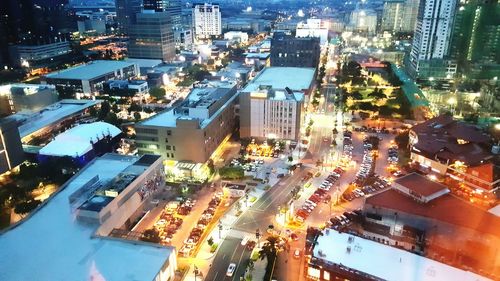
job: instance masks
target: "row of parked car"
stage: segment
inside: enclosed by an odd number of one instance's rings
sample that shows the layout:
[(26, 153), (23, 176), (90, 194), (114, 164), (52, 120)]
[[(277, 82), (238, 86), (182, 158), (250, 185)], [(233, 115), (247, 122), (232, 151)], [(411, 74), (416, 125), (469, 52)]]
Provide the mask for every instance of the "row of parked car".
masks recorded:
[(342, 196), (342, 199), (346, 201), (351, 201), (357, 198), (359, 198), (378, 191), (386, 188), (390, 186), (390, 182), (383, 178), (377, 175), (372, 176), (373, 180), (371, 184), (362, 186), (363, 187), (357, 188), (349, 192), (345, 192)]
[(361, 216), (361, 210), (355, 210), (351, 212), (345, 212), (341, 215), (336, 216), (329, 219), (331, 220), (327, 221), (326, 226), (333, 229), (338, 229), (342, 227), (346, 226), (350, 224), (354, 221), (358, 221)]
[(328, 193), (333, 186), (340, 177), (343, 172), (344, 174), (344, 169), (338, 167), (335, 168), (316, 190), (304, 203), (301, 208), (297, 211), (296, 216), (296, 220), (300, 222), (304, 222), (320, 202), (327, 202), (331, 200), (331, 196)]
[(212, 221), (217, 207), (218, 207), (221, 202), (222, 198), (222, 194), (223, 193), (219, 192), (213, 196), (207, 207), (200, 217), (195, 227), (191, 231), (188, 238), (184, 242), (184, 244), (179, 252), (180, 253), (185, 256), (189, 256), (191, 252), (199, 241), (208, 224)]
[(398, 161), (399, 160), (398, 155), (398, 146), (394, 144), (388, 150), (388, 159), (387, 159), (389, 163), (396, 164)]
[(180, 198), (179, 201), (174, 201), (167, 204), (161, 214), (159, 220), (155, 223), (154, 227), (158, 232), (160, 236), (161, 242), (164, 244), (170, 244), (173, 236), (181, 226), (184, 220), (179, 216), (184, 216), (188, 214), (194, 206), (197, 200), (195, 200)]

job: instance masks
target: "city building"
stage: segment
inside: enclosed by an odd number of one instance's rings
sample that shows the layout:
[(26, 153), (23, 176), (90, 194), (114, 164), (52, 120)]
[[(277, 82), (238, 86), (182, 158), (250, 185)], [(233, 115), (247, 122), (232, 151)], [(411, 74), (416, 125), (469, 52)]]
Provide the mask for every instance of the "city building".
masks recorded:
[(100, 19), (91, 19), (85, 18), (77, 21), (78, 31), (80, 34), (84, 34), (101, 35), (106, 33), (106, 23), (104, 20)]
[(426, 173), (430, 173), (440, 176), (446, 176), (480, 193), (486, 192), (491, 193), (500, 188), (500, 169), (498, 166), (499, 153), (495, 154), (491, 142), (491, 137), (484, 133), (474, 126), (453, 119), (453, 117), (448, 115), (442, 115), (413, 126), (410, 130), (409, 135), (409, 139), (411, 150), (411, 159), (415, 167)]
[(8, 84), (0, 86), (0, 115), (5, 116), (18, 112), (27, 111), (36, 111), (55, 103), (58, 101), (58, 94), (53, 85), (27, 84)]
[(500, 76), (500, 37), (499, 23), (496, 19), (500, 18), (500, 10), (498, 2), (474, 0), (474, 1), (459, 2), (454, 20), (450, 48), (450, 57), (456, 61), (458, 66), (458, 73), (470, 79), (493, 79)]
[(168, 12), (171, 17), (172, 25), (176, 28), (181, 25), (181, 11), (182, 7), (181, 0), (143, 0), (143, 10), (153, 10), (157, 12)]
[(64, 70), (53, 72), (42, 77), (42, 83), (55, 85), (60, 95), (64, 98), (73, 97), (77, 94), (82, 94), (86, 96), (92, 96), (97, 95), (106, 81), (118, 79), (126, 79), (135, 77), (139, 74), (139, 70), (136, 64), (131, 62), (111, 60), (97, 60), (89, 63), (69, 68)]
[(270, 66), (270, 53), (266, 52), (268, 53), (250, 53), (246, 54), (245, 59), (245, 63), (249, 65), (253, 65), (256, 66), (256, 69), (259, 69), (263, 67)]
[(145, 155), (141, 157), (107, 154), (92, 161), (69, 180), (53, 195), (23, 220), (2, 232), (0, 236), (1, 251), (0, 257), (5, 260), (3, 269), (0, 273), (0, 280), (28, 280), (33, 279), (44, 281), (59, 279), (127, 280), (160, 281), (174, 280), (177, 265), (175, 248), (138, 241), (127, 240), (117, 237), (107, 237), (116, 229), (124, 231), (130, 228), (133, 222), (140, 218), (144, 211), (144, 204), (150, 200), (151, 196), (164, 185), (162, 158), (156, 155)]
[(129, 28), (131, 24), (135, 23), (135, 18), (136, 14), (141, 12), (142, 8), (143, 0), (115, 0), (117, 23), (118, 28), (121, 33), (128, 34)]
[[(417, 78), (424, 79), (432, 77), (445, 78), (452, 78), (455, 74), (449, 67), (450, 62), (445, 59), (449, 51), (452, 30), (457, 0), (421, 0), (415, 28), (411, 52), (409, 59), (409, 73), (415, 79)], [(431, 74), (428, 69), (434, 69)], [(427, 76), (433, 74), (437, 76)]]
[(20, 44), (15, 47), (16, 53), (17, 66), (20, 66), (31, 69), (36, 69), (50, 66), (56, 64), (59, 60), (61, 58), (71, 53), (70, 42), (68, 41), (59, 41), (53, 43), (34, 45), (26, 45)]
[(78, 122), (87, 118), (89, 109), (97, 106), (103, 101), (99, 100), (61, 100), (61, 101), (36, 111), (28, 112), (19, 112), (9, 117), (7, 117), (16, 120), (19, 134), (23, 144), (33, 145), (31, 141), (45, 138), (52, 139), (52, 133), (60, 131), (65, 127)]
[(169, 12), (157, 12), (153, 10), (144, 10), (143, 12), (136, 14), (136, 22), (130, 25), (129, 30), (129, 36), (128, 55), (130, 58), (153, 59), (160, 59), (164, 61), (170, 61), (174, 59), (175, 55), (175, 49), (174, 34), (172, 22), (172, 18)]
[(300, 129), (303, 122), (303, 108), (306, 97), (311, 92), (314, 86), (315, 68), (269, 67), (263, 69), (240, 93), (240, 138), (250, 137), (263, 139), (270, 138), (275, 139), (298, 140), (300, 137)]
[(370, 34), (375, 34), (377, 27), (377, 16), (376, 12), (372, 10), (356, 9), (351, 14), (350, 21), (350, 25), (353, 30), (359, 32), (364, 32)]
[(220, 8), (218, 4), (211, 4), (205, 3), (203, 4), (194, 4), (192, 10), (192, 18), (193, 22), (192, 24), (196, 38), (208, 38), (212, 36), (218, 36), (222, 34), (221, 13)]
[(40, 149), (38, 153), (38, 160), (42, 162), (50, 158), (64, 157), (68, 156), (74, 159), (78, 163), (83, 166), (96, 157), (113, 151), (120, 138), (122, 133), (120, 129), (112, 125), (105, 122), (95, 122), (91, 123), (78, 125), (58, 135), (45, 146)]
[(328, 35), (329, 31), (328, 26), (329, 23), (327, 21), (320, 19), (307, 19), (306, 22), (298, 22), (296, 29), (296, 37), (300, 38), (305, 37), (311, 37), (320, 38), (320, 45), (325, 45), (328, 41)]
[(25, 159), (20, 136), (18, 131), (17, 124), (14, 119), (8, 118), (2, 118), (0, 121), (0, 141), (1, 139), (0, 148), (0, 175), (14, 168), (22, 163)]
[(182, 28), (176, 29), (174, 31), (174, 38), (175, 46), (182, 49), (189, 49), (193, 44), (194, 40), (193, 35), (192, 28), (184, 28), (180, 27)]
[(384, 2), (382, 18), (381, 23), (381, 30), (384, 31), (410, 33), (415, 30), (415, 25), (417, 17), (420, 0), (386, 0)]
[(392, 245), (421, 253), (426, 257), (460, 269), (470, 271), (496, 281), (500, 276), (500, 253), (498, 249), (491, 246), (500, 243), (500, 217), (493, 214), (449, 193), (448, 188), (442, 184), (432, 181), (428, 177), (413, 173), (394, 181), (392, 188), (366, 198), (363, 212), (366, 218), (366, 225), (370, 226), (364, 235), (372, 237), (379, 237)]
[(247, 43), (248, 41), (248, 33), (240, 31), (230, 31), (225, 33), (224, 34), (224, 39), (228, 40), (232, 43)]
[(311, 257), (307, 261), (306, 276), (313, 280), (385, 280), (398, 280), (402, 281), (419, 280), (451, 280), (488, 281), (489, 279), (473, 273), (469, 271), (456, 268), (434, 260), (412, 253), (344, 232), (339, 232), (330, 229), (326, 229), (314, 238), (315, 243), (311, 246), (310, 253)]
[(234, 131), (237, 123), (235, 113), (236, 100), (238, 96), (236, 92), (236, 84), (231, 82), (213, 81), (196, 85), (181, 104), (156, 115), (135, 125), (137, 147), (140, 154), (151, 153), (162, 155), (165, 159), (184, 162), (199, 163), (206, 163), (220, 145), (225, 142)]
[(273, 37), (271, 43), (271, 57), (270, 62), (272, 67), (305, 67), (316, 68), (318, 67), (321, 49), (320, 48), (320, 39), (312, 37), (304, 38), (298, 38), (280, 33), (276, 32)]
[(271, 24), (269, 20), (255, 18), (243, 17), (239, 16), (237, 17), (226, 17), (222, 18), (222, 29), (232, 31), (239, 31), (251, 33), (256, 33), (265, 32), (266, 28), (270, 28)]
[(147, 95), (149, 94), (149, 88), (147, 80), (111, 80), (106, 82), (103, 86), (103, 93), (110, 96), (117, 97), (127, 97), (140, 101)]

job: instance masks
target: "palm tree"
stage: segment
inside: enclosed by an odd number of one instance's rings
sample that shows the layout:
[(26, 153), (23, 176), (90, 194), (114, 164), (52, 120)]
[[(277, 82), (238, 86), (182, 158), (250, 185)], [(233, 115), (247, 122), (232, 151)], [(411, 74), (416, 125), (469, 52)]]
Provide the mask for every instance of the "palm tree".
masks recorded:
[(278, 237), (276, 236), (269, 236), (259, 252), (259, 256), (262, 261), (266, 256), (268, 260), (271, 260), (275, 258), (277, 254), (277, 249)]

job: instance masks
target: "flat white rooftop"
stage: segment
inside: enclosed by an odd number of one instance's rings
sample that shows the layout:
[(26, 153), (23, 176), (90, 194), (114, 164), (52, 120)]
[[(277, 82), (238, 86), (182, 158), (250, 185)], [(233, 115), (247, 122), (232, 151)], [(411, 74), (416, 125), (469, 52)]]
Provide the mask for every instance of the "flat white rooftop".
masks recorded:
[(22, 123), (21, 124), (18, 129), (21, 137), (22, 138), (31, 134), (45, 127), (56, 123), (74, 114), (76, 114), (103, 101), (97, 100), (78, 100), (64, 99), (37, 112), (18, 113), (11, 116)]
[(96, 122), (88, 124), (82, 124), (74, 127), (66, 131), (55, 137), (56, 138), (39, 151), (39, 154), (50, 156), (67, 156), (76, 157), (84, 155), (93, 149), (92, 146), (91, 141), (96, 143), (108, 135), (113, 138), (117, 136), (121, 133), (121, 130), (115, 126), (105, 122)]
[(315, 70), (314, 68), (286, 67), (267, 67), (262, 70), (241, 92), (250, 92), (258, 90), (260, 86), (266, 85), (267, 86), (272, 86), (273, 89), (284, 89), (287, 87), (294, 91), (300, 91), (308, 89), (314, 80)]
[(136, 64), (133, 62), (110, 60), (97, 60), (89, 63), (73, 67), (63, 70), (50, 73), (46, 75), (47, 78), (58, 79), (90, 80), (94, 78), (102, 76), (109, 73)]
[(152, 281), (158, 273), (172, 252), (174, 248), (156, 246), (147, 244), (121, 240), (92, 237), (98, 227), (79, 223), (71, 209), (68, 199), (70, 195), (96, 175), (104, 182), (110, 180), (140, 158), (133, 156), (122, 156), (114, 154), (107, 154), (92, 162), (71, 179), (64, 188), (23, 222), (12, 229), (0, 234), (0, 256), (1, 262), (0, 280), (11, 281), (30, 280), (45, 281), (82, 280), (96, 280), (119, 281), (125, 280), (146, 281)]
[[(473, 281), (484, 281), (491, 280), (471, 272), (466, 271), (402, 250), (359, 237), (346, 233), (340, 233), (331, 229), (329, 233), (323, 232), (323, 236), (319, 236), (313, 252), (313, 256), (336, 264), (341, 264), (346, 267), (390, 281), (437, 281), (450, 280)], [(353, 241), (349, 244), (348, 239), (353, 236)], [(347, 246), (351, 248), (350, 252), (347, 251)], [(324, 255), (320, 256), (319, 251)]]

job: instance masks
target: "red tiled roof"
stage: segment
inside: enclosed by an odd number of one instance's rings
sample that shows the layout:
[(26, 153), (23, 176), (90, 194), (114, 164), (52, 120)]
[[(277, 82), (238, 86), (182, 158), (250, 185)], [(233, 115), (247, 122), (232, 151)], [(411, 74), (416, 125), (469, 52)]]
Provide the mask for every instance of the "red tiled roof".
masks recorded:
[(418, 216), (448, 223), (454, 225), (475, 230), (481, 233), (488, 233), (500, 237), (500, 218), (492, 214), (478, 208), (468, 203), (449, 194), (441, 196), (427, 203), (420, 203), (413, 199), (394, 189), (390, 189), (367, 198), (365, 203), (371, 205)]
[(426, 177), (416, 173), (412, 173), (397, 179), (396, 178), (395, 182), (415, 192), (416, 193), (426, 197), (448, 188), (444, 185), (431, 180)]

